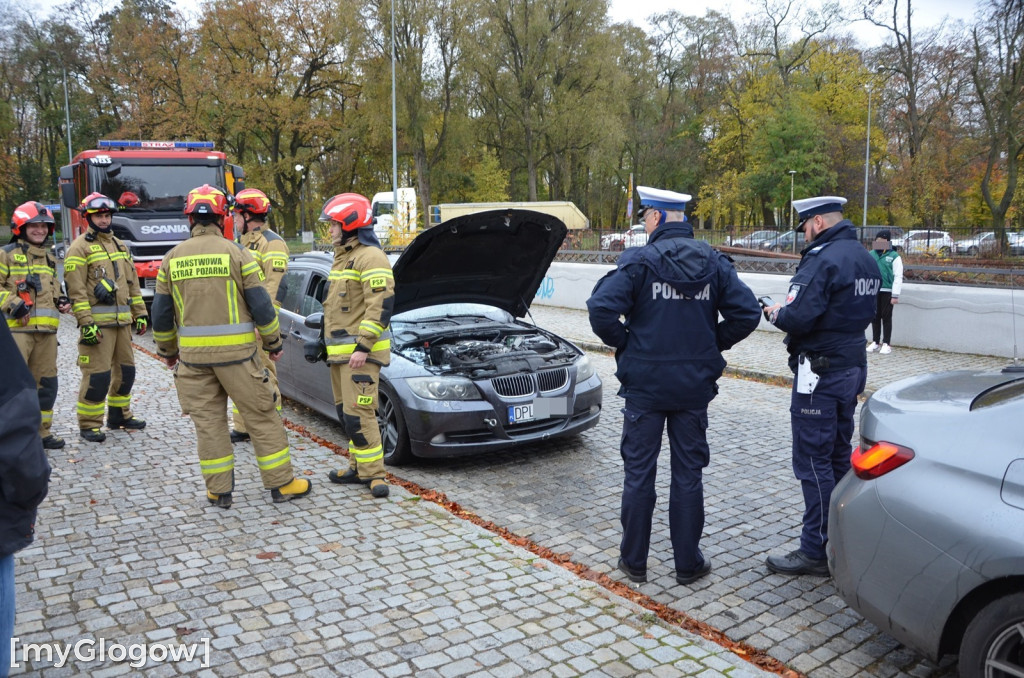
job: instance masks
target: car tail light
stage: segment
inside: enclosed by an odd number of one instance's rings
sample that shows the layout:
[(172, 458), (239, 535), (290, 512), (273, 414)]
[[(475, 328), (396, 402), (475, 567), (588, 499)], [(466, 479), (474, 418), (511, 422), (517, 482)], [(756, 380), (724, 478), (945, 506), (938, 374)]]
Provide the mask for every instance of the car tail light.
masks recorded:
[(883, 441), (876, 443), (863, 439), (861, 446), (855, 448), (851, 456), (851, 464), (856, 475), (861, 479), (870, 480), (881, 476), (901, 466), (914, 458), (915, 454), (912, 449)]

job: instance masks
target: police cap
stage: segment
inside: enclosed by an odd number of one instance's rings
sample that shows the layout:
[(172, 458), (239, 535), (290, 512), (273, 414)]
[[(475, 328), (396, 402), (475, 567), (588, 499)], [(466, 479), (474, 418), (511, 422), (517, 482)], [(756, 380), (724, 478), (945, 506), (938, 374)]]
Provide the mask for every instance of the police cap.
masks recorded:
[(669, 211), (685, 211), (686, 204), (693, 198), (687, 194), (662, 189), (658, 189), (644, 186), (638, 186), (637, 190), (640, 200), (641, 209), (638, 213), (642, 215), (646, 208), (651, 208)]
[(795, 230), (800, 230), (806, 220), (818, 215), (836, 212), (842, 212), (842, 208), (847, 202), (846, 198), (835, 196), (821, 196), (817, 197), (802, 199), (793, 201), (792, 206), (798, 213), (798, 222)]

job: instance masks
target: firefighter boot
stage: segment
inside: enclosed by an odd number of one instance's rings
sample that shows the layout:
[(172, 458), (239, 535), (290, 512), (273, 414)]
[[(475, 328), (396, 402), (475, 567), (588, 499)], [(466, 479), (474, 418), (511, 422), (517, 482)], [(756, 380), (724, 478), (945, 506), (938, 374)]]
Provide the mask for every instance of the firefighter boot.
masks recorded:
[(232, 429), (230, 433), (230, 439), (232, 443), (237, 443), (246, 441), (250, 440), (250, 434), (246, 432)]
[(80, 429), (80, 437), (84, 440), (90, 442), (101, 443), (105, 441), (106, 437), (105, 433), (100, 428), (94, 428), (90, 429)]
[(385, 498), (389, 496), (389, 486), (385, 480), (381, 479), (375, 479), (370, 482), (371, 495), (375, 498)]
[(222, 508), (229, 508), (232, 504), (232, 494), (229, 492), (222, 494), (215, 494), (207, 491), (207, 499), (214, 506)]
[(283, 503), (310, 494), (312, 488), (312, 484), (309, 480), (293, 478), (291, 481), (282, 487), (271, 490), (272, 499), (274, 503)]
[(121, 407), (112, 407), (108, 409), (107, 424), (107, 428), (112, 430), (116, 429), (141, 430), (146, 427), (146, 422), (138, 417), (131, 417), (125, 418)]
[(44, 449), (62, 449), (65, 445), (65, 441), (61, 438), (51, 434), (41, 439)]
[(331, 470), (328, 475), (330, 482), (338, 484), (356, 484), (366, 482), (359, 478), (357, 469), (355, 467), (351, 467), (344, 471)]

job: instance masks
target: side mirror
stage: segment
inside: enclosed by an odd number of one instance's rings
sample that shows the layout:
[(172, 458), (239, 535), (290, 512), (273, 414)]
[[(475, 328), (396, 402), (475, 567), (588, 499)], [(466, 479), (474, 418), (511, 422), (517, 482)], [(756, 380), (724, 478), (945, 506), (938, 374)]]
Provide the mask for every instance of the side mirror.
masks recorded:
[(323, 328), (323, 312), (316, 312), (306, 317), (304, 321), (304, 325), (309, 328), (319, 330)]
[(61, 183), (60, 188), (62, 206), (68, 208), (73, 209), (77, 207), (77, 198), (74, 184), (69, 181), (66, 183)]

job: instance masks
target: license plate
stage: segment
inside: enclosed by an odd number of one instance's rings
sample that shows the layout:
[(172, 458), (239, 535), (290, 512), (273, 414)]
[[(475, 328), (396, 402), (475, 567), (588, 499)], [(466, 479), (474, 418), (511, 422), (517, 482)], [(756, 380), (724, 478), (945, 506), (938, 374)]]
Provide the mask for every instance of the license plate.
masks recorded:
[(536, 419), (535, 412), (534, 403), (532, 403), (508, 406), (508, 423), (512, 424), (530, 421)]

